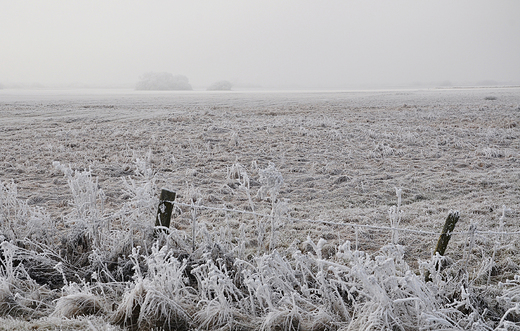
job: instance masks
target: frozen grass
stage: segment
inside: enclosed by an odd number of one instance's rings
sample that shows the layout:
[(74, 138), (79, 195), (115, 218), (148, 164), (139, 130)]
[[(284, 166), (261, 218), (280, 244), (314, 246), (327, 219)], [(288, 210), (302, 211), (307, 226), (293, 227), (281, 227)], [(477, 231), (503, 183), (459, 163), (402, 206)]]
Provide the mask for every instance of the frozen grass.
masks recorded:
[[(234, 236), (229, 221), (210, 232), (204, 222), (190, 234), (170, 228), (153, 238), (154, 204), (158, 203), (148, 194), (155, 181), (153, 173), (125, 179), (130, 197), (123, 207), (112, 216), (103, 214), (103, 204), (99, 203), (100, 191), (89, 171), (71, 171), (64, 167), (72, 192), (75, 209), (71, 214), (67, 229), (60, 230), (47, 223), (47, 232), (63, 235), (61, 242), (38, 242), (38, 238), (4, 237), (2, 242), (0, 310), (6, 324), (14, 329), (55, 323), (53, 327), (81, 329), (101, 324), (105, 328), (188, 330), (192, 329), (269, 330), (420, 330), (457, 329), (487, 330), (518, 327), (520, 316), (517, 301), (520, 283), (516, 275), (504, 283), (491, 283), (490, 278), (496, 265), (497, 252), (503, 249), (501, 239), (497, 237), (492, 253), (480, 245), (473, 234), (468, 237), (467, 252), (460, 261), (438, 256), (419, 263), (419, 268), (413, 270), (404, 258), (406, 247), (398, 244), (397, 231), (393, 230), (389, 244), (371, 253), (353, 249), (349, 240), (333, 248), (334, 254), (327, 253), (327, 241), (322, 238), (316, 242), (309, 236), (302, 244), (295, 240), (287, 247), (276, 246), (273, 239), (265, 246), (245, 248), (245, 241), (255, 233)], [(277, 195), (283, 182), (281, 174), (272, 163), (267, 169), (259, 169), (259, 197), (271, 199), (272, 213), (255, 224), (266, 223), (266, 235), (273, 237), (280, 229), (279, 220), (286, 218), (278, 212)], [(14, 198), (16, 186), (2, 184), (2, 214), (13, 229), (24, 223), (27, 215), (35, 215), (34, 207), (22, 204)], [(234, 164), (228, 172), (228, 178), (240, 180), (250, 200), (247, 184), (249, 177), (244, 167)], [(396, 188), (397, 206), (390, 209), (391, 226), (399, 228), (402, 190)], [(99, 220), (122, 218), (126, 235)], [(194, 202), (196, 193), (188, 186), (186, 195)], [(52, 267), (55, 273), (34, 273), (39, 267), (48, 270)], [(23, 208), (24, 213), (15, 214), (13, 208)], [(424, 281), (427, 271), (432, 281)], [(502, 210), (501, 229), (506, 210)], [(251, 213), (251, 217), (259, 218), (260, 214)], [(470, 257), (479, 259), (469, 263)]]
[[(113, 153), (93, 146), (71, 153), (85, 139), (97, 142), (79, 126), (57, 134), (42, 151), (61, 161), (37, 164), (5, 150), (3, 174), (11, 174), (14, 180), (0, 181), (0, 328), (24, 330), (36, 328), (82, 330), (104, 329), (233, 330), (436, 330), (441, 329), (520, 330), (518, 237), (481, 231), (517, 231), (518, 202), (516, 156), (518, 152), (518, 133), (511, 128), (517, 109), (504, 104), (506, 93), (491, 105), (496, 116), (491, 120), (480, 120), (481, 105), (458, 105), (459, 115), (441, 103), (431, 107), (402, 105), (402, 95), (396, 99), (401, 105), (380, 107), (368, 101), (359, 120), (356, 131), (348, 124), (356, 115), (342, 113), (343, 104), (318, 106), (325, 113), (338, 115), (334, 118), (316, 113), (314, 104), (275, 105), (248, 109), (249, 116), (233, 108), (194, 108), (195, 113), (171, 113), (165, 123), (156, 119), (124, 132), (126, 123), (103, 127), (103, 122), (81, 123), (107, 139), (127, 138), (133, 147), (115, 148)], [(449, 209), (461, 209), (462, 223), (455, 231), (446, 256), (430, 256), (437, 236), (399, 231), (404, 228), (439, 232)], [(166, 184), (177, 189), (178, 201), (171, 228), (159, 233), (153, 231), (159, 187)], [(27, 193), (25, 174), (39, 173), (51, 178), (46, 190)], [(172, 144), (154, 132), (175, 128), (186, 135)], [(365, 228), (320, 224), (320, 220), (338, 223), (353, 222), (374, 226)], [(188, 122), (196, 122), (205, 128), (194, 130)], [(300, 222), (304, 217), (314, 219), (316, 223)], [(382, 111), (395, 117), (384, 120)], [(250, 144), (262, 152), (251, 153)], [(393, 231), (379, 229), (391, 225)], [(393, 120), (403, 125), (391, 126)], [(432, 281), (425, 282), (427, 272)]]

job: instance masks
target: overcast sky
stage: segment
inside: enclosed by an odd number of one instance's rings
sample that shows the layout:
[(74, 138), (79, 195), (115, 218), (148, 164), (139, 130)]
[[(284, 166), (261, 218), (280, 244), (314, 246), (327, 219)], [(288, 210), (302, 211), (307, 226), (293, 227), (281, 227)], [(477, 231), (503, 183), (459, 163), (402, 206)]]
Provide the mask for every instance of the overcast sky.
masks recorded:
[(104, 85), (137, 83), (140, 74), (152, 71), (186, 75), (194, 87), (203, 87), (219, 80), (228, 80), (236, 84), (254, 84), (266, 87), (347, 87), (359, 85), (409, 84), (415, 82), (439, 82), (468, 83), (489, 80), (520, 83), (520, 0), (446, 0), (368, 1), (244, 0), (229, 1), (117, 0), (62, 1), (52, 0), (0, 0), (0, 83), (40, 83), (44, 85), (79, 83)]

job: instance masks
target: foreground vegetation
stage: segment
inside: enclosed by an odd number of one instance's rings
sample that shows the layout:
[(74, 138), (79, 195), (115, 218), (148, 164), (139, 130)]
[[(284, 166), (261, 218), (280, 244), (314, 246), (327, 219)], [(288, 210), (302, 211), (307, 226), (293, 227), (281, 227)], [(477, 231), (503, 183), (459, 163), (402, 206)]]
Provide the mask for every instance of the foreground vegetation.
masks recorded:
[[(57, 162), (53, 165), (63, 172), (72, 193), (73, 211), (63, 224), (54, 223), (43, 208), (31, 207), (17, 197), (17, 186), (9, 182), (0, 184), (1, 249), (0, 284), (0, 311), (5, 325), (12, 329), (48, 325), (65, 329), (88, 329), (92, 326), (107, 328), (186, 330), (194, 329), (253, 330), (416, 330), (460, 329), (487, 330), (520, 328), (520, 313), (519, 309), (520, 277), (515, 276), (504, 283), (492, 284), (489, 279), (495, 267), (493, 260), (483, 261), (480, 272), (469, 273), (469, 254), (477, 248), (474, 242), (469, 243), (463, 259), (452, 260), (439, 256), (418, 263), (418, 268), (411, 268), (404, 258), (405, 247), (396, 243), (396, 239), (372, 253), (356, 250), (350, 240), (334, 247), (332, 252), (325, 239), (292, 242), (288, 247), (277, 246), (275, 236), (283, 230), (283, 217), (277, 197), (282, 179), (273, 165), (261, 170), (259, 194), (272, 203), (272, 211), (268, 218), (253, 215), (237, 229), (232, 227), (228, 215), (222, 215), (220, 228), (197, 222), (197, 195), (191, 194), (192, 209), (185, 210), (192, 222), (191, 233), (173, 228), (153, 228), (158, 204), (155, 174), (143, 164), (136, 163), (136, 176), (128, 176), (124, 181), (129, 198), (119, 211), (104, 213), (104, 193), (89, 170), (75, 171)], [(249, 178), (245, 169), (236, 163), (229, 174), (249, 193)], [(250, 236), (256, 236), (256, 245), (251, 245)], [(177, 207), (177, 214), (183, 214), (182, 208)]]

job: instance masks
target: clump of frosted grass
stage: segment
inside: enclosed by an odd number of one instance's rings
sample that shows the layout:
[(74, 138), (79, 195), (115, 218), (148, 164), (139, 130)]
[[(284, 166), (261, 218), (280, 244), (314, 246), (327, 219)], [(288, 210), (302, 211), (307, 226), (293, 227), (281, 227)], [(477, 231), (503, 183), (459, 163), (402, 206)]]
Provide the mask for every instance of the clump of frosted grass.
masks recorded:
[(151, 166), (152, 152), (150, 148), (144, 158), (138, 157), (134, 155), (135, 162), (134, 160), (135, 173), (137, 176), (142, 177), (146, 179), (152, 179), (153, 176), (154, 178), (155, 173), (152, 168)]
[(375, 150), (370, 151), (369, 154), (370, 157), (375, 158), (387, 157), (396, 154), (396, 150), (385, 143), (381, 142), (380, 142), (378, 143), (377, 143), (374, 149)]
[(0, 182), (0, 242), (4, 240), (26, 239), (30, 239), (45, 243), (50, 243), (55, 239), (56, 233), (56, 225), (44, 208), (40, 207), (30, 207), (27, 202), (18, 198), (17, 188), (14, 182), (6, 183)]
[(56, 305), (53, 312), (50, 316), (69, 318), (73, 318), (81, 316), (98, 315), (104, 315), (105, 308), (105, 304), (102, 298), (94, 294), (87, 284), (80, 285), (76, 283), (69, 283), (62, 288), (63, 295), (56, 301)]
[(99, 186), (98, 179), (93, 177), (90, 169), (82, 171), (72, 170), (70, 166), (65, 166), (55, 160), (52, 165), (57, 169), (62, 171), (67, 180), (71, 191), (74, 210), (74, 214), (66, 216), (65, 222), (72, 226), (72, 230), (66, 234), (62, 241), (65, 247), (62, 248), (67, 257), (79, 265), (88, 263), (88, 255), (91, 250), (97, 247), (103, 246), (107, 238), (103, 233), (109, 231), (109, 222), (105, 219), (104, 210), (105, 195), (103, 191)]
[(232, 185), (234, 180), (238, 181), (239, 186), (245, 188), (249, 189), (250, 187), (250, 179), (246, 169), (244, 166), (237, 162), (227, 169), (227, 177), (228, 183)]
[(16, 232), (17, 227), (28, 214), (28, 207), (26, 203), (17, 198), (17, 188), (14, 182), (5, 184), (0, 181), (0, 226), (2, 238), (3, 240), (8, 239), (13, 239), (18, 236)]
[(243, 297), (243, 293), (236, 287), (231, 273), (235, 270), (229, 270), (227, 266), (229, 262), (222, 258), (220, 254), (215, 256), (211, 256), (213, 252), (209, 251), (203, 255), (204, 262), (193, 269), (192, 273), (197, 280), (198, 288), (200, 300), (197, 306), (201, 309), (196, 314), (196, 319), (200, 327), (204, 329), (213, 329), (222, 327), (227, 325), (232, 327), (236, 319), (239, 319), (241, 315), (234, 306), (232, 302), (239, 302)]
[(153, 232), (153, 223), (148, 220), (155, 220), (155, 216), (158, 200), (156, 194), (158, 190), (157, 186), (155, 173), (145, 165), (148, 164), (138, 158), (135, 163), (139, 165), (136, 170), (137, 178), (127, 177), (122, 177), (123, 185), (123, 191), (128, 198), (121, 208), (112, 217), (113, 220), (120, 219), (120, 228), (121, 234), (130, 233), (129, 239), (132, 241), (130, 247), (141, 244), (141, 242), (137, 243), (133, 242), (135, 238), (139, 238), (138, 241), (149, 239)]
[(235, 131), (233, 131), (230, 137), (230, 139), (228, 145), (230, 147), (235, 147), (239, 145), (239, 137), (237, 132)]
[(73, 198), (73, 204), (76, 211), (76, 217), (80, 220), (85, 220), (89, 219), (95, 221), (99, 220), (102, 216), (104, 207), (105, 196), (103, 190), (99, 188), (98, 182), (97, 178), (92, 178), (91, 170), (77, 171), (65, 166), (56, 160), (52, 165), (57, 169), (62, 171), (68, 182)]
[(482, 149), (481, 148), (480, 155), (482, 155), (489, 158), (497, 158), (504, 157), (505, 155), (505, 153), (496, 148), (491, 147), (487, 147)]
[[(135, 275), (130, 287), (125, 293), (121, 302), (111, 318), (112, 323), (134, 330), (161, 328), (168, 330), (187, 330), (191, 324), (191, 318), (187, 310), (191, 307), (193, 300), (193, 293), (187, 285), (187, 279), (185, 275), (186, 261), (180, 261), (173, 256), (172, 251), (165, 246), (159, 248), (157, 244), (152, 247), (151, 255), (145, 256), (141, 255), (139, 249), (133, 248), (131, 258), (134, 263)], [(146, 274), (140, 268), (139, 260), (145, 258), (148, 268)]]
[[(18, 263), (18, 248), (10, 242), (4, 241), (0, 243), (1, 254), (0, 259), (0, 316), (27, 317), (32, 315), (35, 317), (40, 317), (47, 313), (50, 305), (49, 294), (47, 290), (41, 290), (39, 285), (31, 278), (23, 266)], [(34, 311), (35, 307), (39, 307), (41, 311)]]
[[(254, 212), (255, 208), (253, 202), (250, 191), (250, 179), (248, 174), (246, 168), (237, 162), (229, 169), (228, 174), (228, 179), (234, 178), (238, 180), (239, 184), (239, 190), (243, 191), (246, 195), (252, 212)], [(252, 166), (254, 169), (257, 163), (253, 163)]]
[(38, 319), (25, 320), (10, 318), (0, 318), (0, 324), (3, 330), (11, 330), (15, 331), (30, 330), (64, 330), (87, 331), (99, 330), (110, 331), (123, 331), (123, 329), (109, 323), (101, 316), (87, 317), (89, 318), (79, 317), (80, 318), (67, 319), (60, 317), (49, 316), (44, 318)]

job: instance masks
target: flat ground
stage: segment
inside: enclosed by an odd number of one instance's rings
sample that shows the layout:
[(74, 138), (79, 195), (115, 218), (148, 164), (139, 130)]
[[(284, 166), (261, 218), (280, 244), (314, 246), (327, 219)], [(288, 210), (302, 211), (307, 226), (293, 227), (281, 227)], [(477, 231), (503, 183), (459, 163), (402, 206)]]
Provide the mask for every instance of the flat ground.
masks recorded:
[[(384, 226), (390, 226), (389, 209), (397, 204), (396, 188), (402, 189), (400, 227), (440, 233), (449, 210), (460, 210), (461, 218), (456, 230), (466, 232), (472, 223), (480, 230), (518, 231), (520, 211), (520, 88), (330, 92), (235, 92), (213, 93), (203, 92), (67, 91), (0, 91), (0, 181), (17, 183), (19, 197), (31, 205), (43, 207), (58, 221), (69, 215), (71, 194), (62, 172), (53, 166), (54, 160), (78, 170), (90, 169), (106, 195), (106, 213), (117, 209), (127, 197), (122, 179), (134, 176), (136, 168), (144, 162), (155, 173), (158, 187), (165, 187), (178, 192), (178, 201), (187, 203), (195, 194), (201, 205), (248, 210), (264, 213), (271, 212), (271, 203), (256, 196), (260, 184), (259, 172), (272, 162), (285, 180), (277, 198), (286, 202), (286, 211), (292, 218)], [(332, 243), (357, 238), (351, 226), (331, 226), (311, 223), (283, 221), (279, 240), (284, 246), (296, 239), (323, 237)], [(399, 236), (411, 259), (428, 258), (436, 243), (436, 235), (403, 233)], [(376, 249), (391, 240), (389, 231), (362, 229), (357, 232), (359, 250)], [(239, 163), (249, 176), (252, 202), (231, 173)], [(452, 254), (461, 256), (467, 236), (455, 236)], [(199, 220), (218, 225), (224, 219), (209, 212), (201, 212)], [(189, 229), (189, 212), (175, 218), (173, 227)], [(246, 216), (228, 216), (233, 224), (248, 221)], [(484, 244), (493, 242), (494, 236), (483, 236)], [(500, 228), (504, 204), (507, 209)]]

